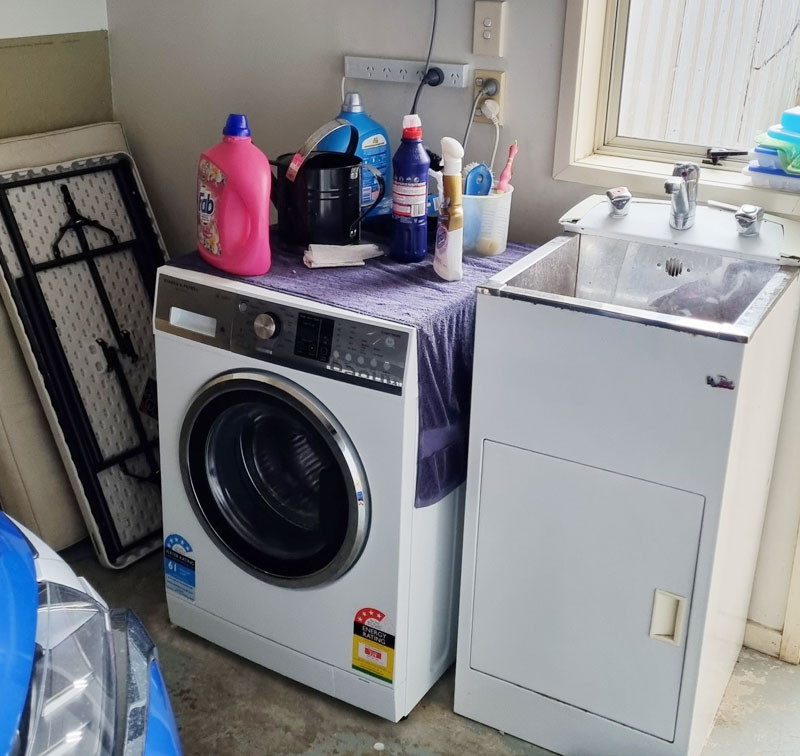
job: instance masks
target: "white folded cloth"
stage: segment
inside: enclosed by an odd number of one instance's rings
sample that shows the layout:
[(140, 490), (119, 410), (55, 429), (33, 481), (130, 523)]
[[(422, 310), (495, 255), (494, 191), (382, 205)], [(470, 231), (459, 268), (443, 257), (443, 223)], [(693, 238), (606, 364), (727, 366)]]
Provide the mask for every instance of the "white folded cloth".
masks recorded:
[(304, 264), (310, 268), (352, 266), (363, 266), (366, 259), (383, 255), (384, 251), (378, 244), (371, 244), (337, 245), (311, 244), (305, 252), (303, 260)]

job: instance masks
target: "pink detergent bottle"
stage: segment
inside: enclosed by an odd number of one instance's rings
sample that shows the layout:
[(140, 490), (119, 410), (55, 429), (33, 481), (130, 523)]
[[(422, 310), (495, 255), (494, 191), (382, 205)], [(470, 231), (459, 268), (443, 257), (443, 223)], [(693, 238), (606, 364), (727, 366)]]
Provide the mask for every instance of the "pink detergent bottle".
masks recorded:
[(264, 153), (252, 143), (247, 117), (242, 114), (230, 114), (223, 130), (223, 141), (202, 153), (198, 168), (197, 241), (199, 253), (207, 262), (229, 273), (249, 276), (262, 275), (269, 270), (271, 262), (269, 235), (269, 207), (272, 176), (268, 159)]

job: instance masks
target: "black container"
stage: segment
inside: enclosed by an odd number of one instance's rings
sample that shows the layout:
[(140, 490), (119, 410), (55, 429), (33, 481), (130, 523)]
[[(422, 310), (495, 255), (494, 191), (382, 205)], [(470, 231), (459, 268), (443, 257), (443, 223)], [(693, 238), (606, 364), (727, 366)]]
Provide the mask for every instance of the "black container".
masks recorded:
[[(383, 178), (372, 166), (364, 165), (361, 158), (351, 153), (358, 139), (352, 138), (347, 153), (309, 151), (325, 136), (336, 128), (349, 127), (357, 134), (351, 124), (344, 120), (327, 124), (310, 137), (300, 152), (281, 155), (273, 163), (277, 169), (277, 177), (273, 184), (273, 201), (278, 211), (278, 230), (281, 240), (286, 244), (307, 247), (310, 243), (341, 245), (360, 242), (361, 221), (383, 198), (385, 190)], [(361, 212), (361, 177), (364, 166), (377, 175), (380, 189), (378, 198)]]

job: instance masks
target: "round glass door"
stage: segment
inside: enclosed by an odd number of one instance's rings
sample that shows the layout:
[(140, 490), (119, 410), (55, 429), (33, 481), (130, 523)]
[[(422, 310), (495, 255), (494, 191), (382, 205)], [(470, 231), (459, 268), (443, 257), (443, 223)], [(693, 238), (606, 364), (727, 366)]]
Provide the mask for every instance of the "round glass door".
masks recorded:
[(369, 500), (364, 474), (352, 443), (334, 417), (299, 385), (269, 373), (236, 373), (221, 375), (206, 385), (192, 402), (181, 432), (181, 467), (186, 491), (205, 529), (229, 557), (265, 581), (283, 585), (310, 586), (334, 580), (348, 570), (362, 552), (369, 525)]

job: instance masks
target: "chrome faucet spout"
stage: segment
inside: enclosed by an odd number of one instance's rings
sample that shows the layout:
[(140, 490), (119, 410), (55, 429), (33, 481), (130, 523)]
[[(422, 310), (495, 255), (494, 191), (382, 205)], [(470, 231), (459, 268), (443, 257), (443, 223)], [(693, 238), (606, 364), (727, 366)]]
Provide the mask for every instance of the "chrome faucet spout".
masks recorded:
[(671, 227), (681, 231), (692, 227), (694, 223), (697, 198), (697, 190), (700, 168), (696, 163), (687, 162), (674, 165), (673, 176), (665, 180), (665, 190), (672, 198), (670, 221)]

